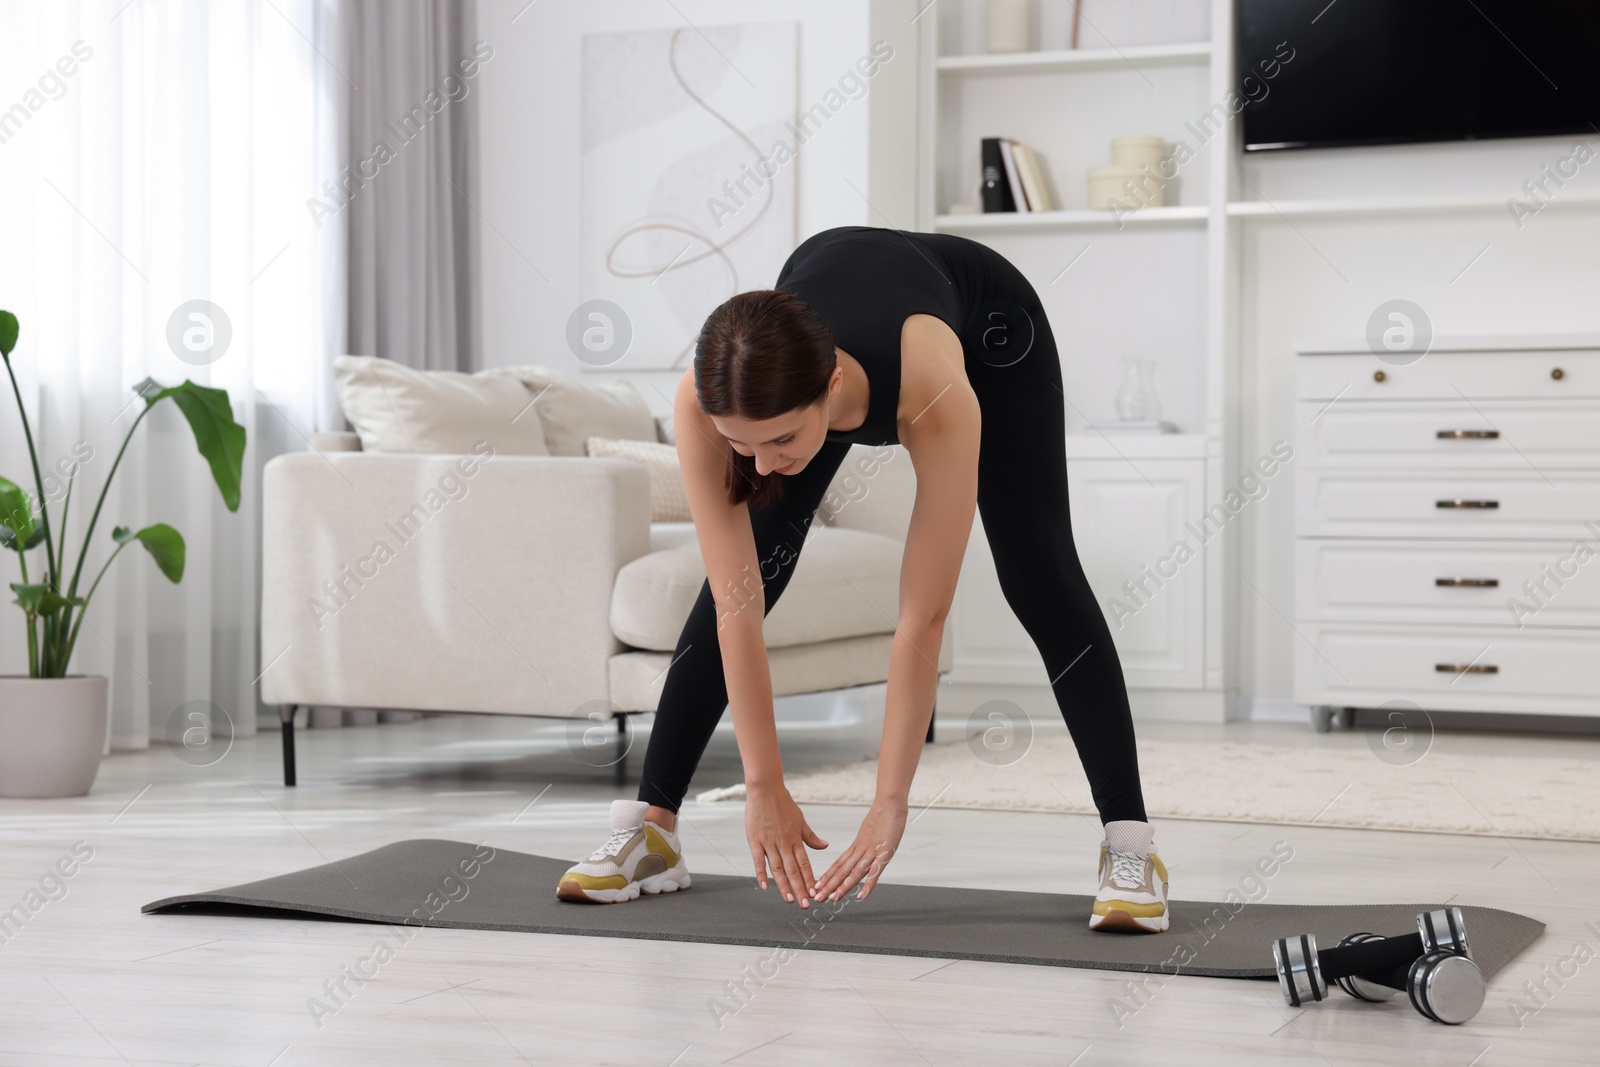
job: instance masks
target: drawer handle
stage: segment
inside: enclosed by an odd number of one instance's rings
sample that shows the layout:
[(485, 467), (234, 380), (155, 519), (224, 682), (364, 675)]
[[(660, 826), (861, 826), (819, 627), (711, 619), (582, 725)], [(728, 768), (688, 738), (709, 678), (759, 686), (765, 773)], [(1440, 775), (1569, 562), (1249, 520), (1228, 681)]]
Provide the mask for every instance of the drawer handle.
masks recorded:
[(1499, 430), (1468, 430), (1458, 429), (1456, 430), (1439, 430), (1436, 434), (1437, 439), (1499, 439)]
[(1436, 500), (1436, 508), (1445, 509), (1496, 509), (1500, 506), (1498, 500), (1471, 500), (1456, 499), (1452, 500)]
[(1442, 577), (1435, 580), (1436, 587), (1467, 587), (1494, 588), (1498, 587), (1498, 578), (1464, 578), (1460, 577), (1448, 578)]
[(1436, 672), (1460, 674), (1465, 673), (1490, 674), (1498, 673), (1498, 666), (1487, 664), (1458, 664), (1436, 663), (1435, 668)]

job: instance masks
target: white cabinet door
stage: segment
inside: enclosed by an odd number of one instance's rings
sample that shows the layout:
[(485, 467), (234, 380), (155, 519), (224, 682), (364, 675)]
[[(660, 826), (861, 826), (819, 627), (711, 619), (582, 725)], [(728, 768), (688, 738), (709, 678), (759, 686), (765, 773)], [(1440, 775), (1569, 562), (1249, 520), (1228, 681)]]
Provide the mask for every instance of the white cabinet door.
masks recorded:
[[(1129, 688), (1200, 688), (1203, 684), (1203, 600), (1206, 545), (1183, 524), (1200, 516), (1204, 468), (1201, 460), (1072, 459), (1067, 465), (1074, 540), (1088, 580), (1107, 619)], [(1011, 611), (1001, 591), (980, 517), (976, 518), (963, 565), (954, 614), (953, 681), (969, 684), (1046, 684), (1048, 679), (1036, 647)], [(1182, 541), (1193, 553), (1181, 563), (1172, 551)]]
[(1069, 464), (1069, 488), (1074, 536), (1085, 571), (1109, 624), (1129, 688), (1197, 688), (1203, 684), (1203, 599), (1206, 544), (1184, 524), (1200, 514), (1203, 489), (1203, 464), (1196, 461), (1079, 461)]

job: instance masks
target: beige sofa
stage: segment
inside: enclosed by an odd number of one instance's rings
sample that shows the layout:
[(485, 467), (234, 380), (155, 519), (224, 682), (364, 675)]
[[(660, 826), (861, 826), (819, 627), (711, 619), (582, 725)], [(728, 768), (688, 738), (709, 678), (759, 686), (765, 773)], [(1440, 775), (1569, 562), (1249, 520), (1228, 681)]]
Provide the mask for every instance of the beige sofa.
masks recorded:
[[(614, 757), (587, 761), (625, 775), (625, 716), (655, 710), (678, 637), (705, 577), (692, 522), (652, 522), (647, 470), (632, 460), (578, 456), (493, 456), (363, 453), (356, 434), (323, 434), (314, 439), (312, 451), (277, 456), (265, 467), (261, 652), (263, 700), (281, 708), (286, 786), (295, 784), (293, 713), (304, 706), (460, 712), (596, 720), (608, 728), (579, 728), (585, 750), (600, 736)], [(887, 677), (898, 599), (899, 568), (916, 482), (905, 448), (857, 446), (837, 473), (784, 595), (764, 620), (774, 695), (799, 694), (883, 682)], [(949, 629), (937, 659), (941, 673), (952, 667)]]

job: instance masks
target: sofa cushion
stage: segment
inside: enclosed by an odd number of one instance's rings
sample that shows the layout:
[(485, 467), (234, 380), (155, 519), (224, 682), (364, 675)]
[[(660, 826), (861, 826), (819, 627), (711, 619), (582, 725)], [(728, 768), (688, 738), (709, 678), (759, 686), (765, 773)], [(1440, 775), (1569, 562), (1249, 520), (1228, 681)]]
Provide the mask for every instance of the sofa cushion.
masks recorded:
[(589, 383), (539, 364), (501, 367), (498, 373), (517, 378), (537, 400), (536, 405), (550, 454), (561, 456), (585, 456), (585, 441), (589, 436), (654, 442), (658, 440), (658, 425), (647, 404), (628, 380), (618, 379), (603, 383)]
[[(898, 611), (898, 583), (903, 541), (866, 531), (828, 527), (815, 522), (785, 592), (765, 619), (764, 632), (769, 649), (893, 631)], [(659, 539), (652, 528), (652, 542), (670, 545), (628, 562), (617, 574), (610, 614), (611, 630), (621, 642), (638, 649), (674, 651), (684, 624), (707, 578), (692, 524), (683, 524), (688, 530), (664, 532)], [(758, 610), (752, 597), (749, 610)]]
[(653, 441), (627, 440), (591, 436), (585, 440), (588, 456), (624, 458), (640, 463), (649, 472), (653, 522), (676, 522), (693, 521), (687, 496), (681, 467), (675, 446)]
[(549, 455), (545, 430), (521, 379), (493, 371), (470, 374), (442, 371), (420, 371), (379, 357), (343, 355), (332, 362), (341, 409), (359, 436), (362, 452), (471, 454), (479, 441), (487, 441), (500, 455)]

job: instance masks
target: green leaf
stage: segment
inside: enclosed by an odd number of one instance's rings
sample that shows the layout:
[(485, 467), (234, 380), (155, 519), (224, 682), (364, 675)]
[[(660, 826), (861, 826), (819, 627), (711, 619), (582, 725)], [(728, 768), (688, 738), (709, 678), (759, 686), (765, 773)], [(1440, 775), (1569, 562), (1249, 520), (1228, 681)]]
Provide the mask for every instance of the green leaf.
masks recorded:
[(19, 335), (19, 324), (15, 315), (7, 311), (0, 310), (0, 354), (7, 358), (14, 349)]
[(86, 601), (80, 597), (67, 598), (61, 595), (49, 585), (38, 583), (11, 583), (10, 588), (17, 593), (16, 603), (30, 614), (51, 615), (70, 605), (75, 606), (82, 606)]
[(4, 527), (13, 537), (6, 547), (14, 547), (17, 540), (27, 546), (34, 535), (35, 529), (31, 498), (21, 487), (7, 479), (0, 477), (0, 527)]
[(201, 386), (188, 380), (175, 387), (150, 389), (157, 384), (147, 379), (134, 388), (151, 405), (170, 396), (189, 421), (198, 450), (208, 462), (222, 498), (231, 512), (239, 508), (243, 457), (246, 443), (246, 430), (234, 421), (230, 401), (225, 390)]
[[(32, 535), (22, 546), (24, 550), (32, 549), (44, 540), (46, 533), (45, 525), (41, 522), (36, 525)], [(0, 525), (0, 548), (11, 550), (16, 549), (16, 538), (14, 533), (9, 527)]]
[(181, 581), (185, 567), (186, 547), (182, 535), (172, 526), (165, 524), (154, 524), (135, 532), (127, 527), (116, 527), (112, 533), (113, 538), (122, 545), (136, 540), (143, 544), (165, 576), (175, 584)]

